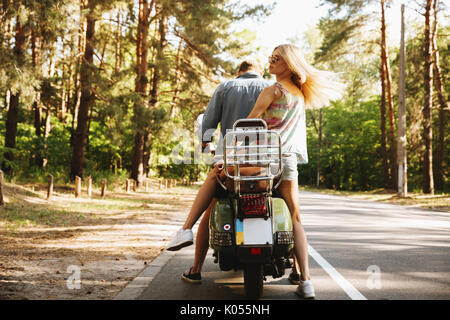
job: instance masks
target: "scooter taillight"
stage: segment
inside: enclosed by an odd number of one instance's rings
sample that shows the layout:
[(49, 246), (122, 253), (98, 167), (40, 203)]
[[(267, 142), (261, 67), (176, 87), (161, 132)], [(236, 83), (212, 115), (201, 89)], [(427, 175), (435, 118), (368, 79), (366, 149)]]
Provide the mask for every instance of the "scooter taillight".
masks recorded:
[(253, 195), (242, 195), (240, 198), (240, 207), (244, 217), (263, 217), (267, 215), (266, 197), (259, 195)]
[(253, 255), (261, 255), (261, 248), (251, 248), (250, 254)]

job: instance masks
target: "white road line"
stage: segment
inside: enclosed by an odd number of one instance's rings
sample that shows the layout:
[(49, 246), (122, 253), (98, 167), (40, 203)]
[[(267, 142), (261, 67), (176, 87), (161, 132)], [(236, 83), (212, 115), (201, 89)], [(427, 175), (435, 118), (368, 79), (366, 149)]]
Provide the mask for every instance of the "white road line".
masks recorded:
[(326, 271), (335, 282), (339, 285), (352, 300), (366, 300), (368, 299), (364, 296), (330, 264), (311, 246), (308, 243), (308, 251), (310, 256)]

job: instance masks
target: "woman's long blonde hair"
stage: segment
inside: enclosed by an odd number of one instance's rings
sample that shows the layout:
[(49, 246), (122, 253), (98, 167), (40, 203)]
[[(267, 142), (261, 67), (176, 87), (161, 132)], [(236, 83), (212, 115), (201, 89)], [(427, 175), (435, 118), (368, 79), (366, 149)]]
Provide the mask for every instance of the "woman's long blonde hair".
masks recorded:
[(331, 100), (336, 100), (340, 98), (345, 88), (344, 84), (339, 81), (335, 73), (317, 69), (309, 64), (306, 60), (300, 48), (294, 45), (289, 44), (286, 44), (275, 47), (278, 49), (280, 55), (284, 60), (289, 68), (292, 72), (291, 80), (300, 88), (304, 96), (306, 107), (319, 108), (328, 105)]

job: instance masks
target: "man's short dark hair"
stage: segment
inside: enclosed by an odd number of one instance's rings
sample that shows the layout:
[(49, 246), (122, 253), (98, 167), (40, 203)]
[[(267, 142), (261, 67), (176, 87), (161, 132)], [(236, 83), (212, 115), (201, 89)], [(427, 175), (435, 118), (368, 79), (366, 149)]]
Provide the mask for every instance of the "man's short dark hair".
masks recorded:
[(238, 72), (246, 72), (250, 70), (253, 70), (257, 72), (262, 73), (263, 69), (261, 65), (257, 62), (256, 61), (247, 59), (242, 62), (239, 67)]

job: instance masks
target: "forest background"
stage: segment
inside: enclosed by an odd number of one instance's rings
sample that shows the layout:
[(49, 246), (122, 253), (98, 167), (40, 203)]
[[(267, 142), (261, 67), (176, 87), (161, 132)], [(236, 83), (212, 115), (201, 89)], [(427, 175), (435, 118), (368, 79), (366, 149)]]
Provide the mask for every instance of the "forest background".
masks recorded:
[[(209, 166), (195, 161), (195, 120), (204, 110), (216, 86), (222, 81), (235, 76), (237, 66), (243, 57), (252, 56), (266, 64), (267, 57), (257, 56), (261, 49), (256, 42), (256, 33), (247, 29), (236, 30), (236, 24), (243, 20), (264, 21), (276, 5), (246, 5), (232, 0), (124, 0), (108, 1), (96, 0), (64, 1), (1, 0), (0, 8), (0, 164), (7, 180), (18, 183), (46, 181), (50, 172), (58, 183), (71, 183), (76, 176), (91, 176), (98, 185), (103, 178), (110, 180), (131, 178), (141, 184), (145, 176), (195, 180), (202, 179)], [(307, 110), (309, 164), (300, 166), (299, 184), (346, 190), (397, 189), (397, 164), (400, 45), (385, 41), (390, 31), (384, 19), (392, 1), (324, 0), (320, 3), (328, 9), (328, 15), (291, 42), (302, 47), (308, 60), (317, 67), (338, 72), (347, 86), (346, 95), (323, 110)], [(408, 189), (428, 193), (450, 193), (448, 177), (448, 114), (450, 27), (446, 2), (435, 0), (406, 1), (406, 9), (415, 13), (416, 19), (407, 21), (405, 80), (407, 137), (406, 142)], [(180, 145), (183, 163), (169, 161)], [(190, 139), (179, 133), (188, 130)]]

